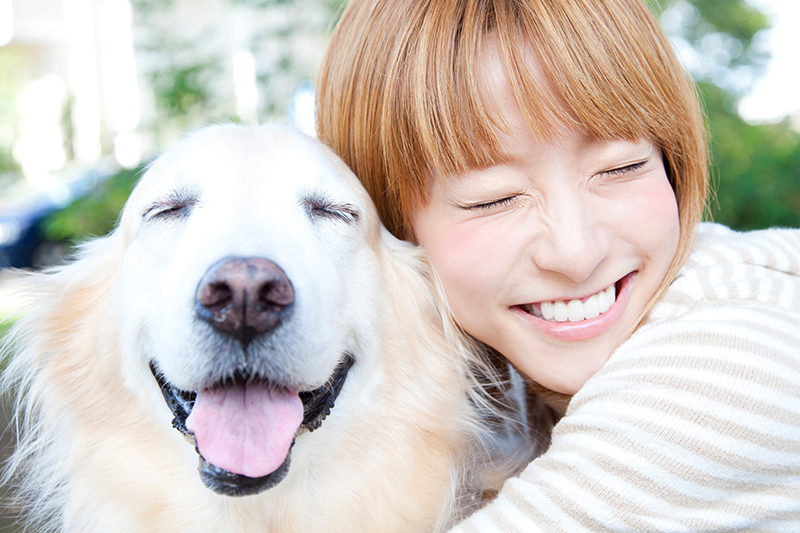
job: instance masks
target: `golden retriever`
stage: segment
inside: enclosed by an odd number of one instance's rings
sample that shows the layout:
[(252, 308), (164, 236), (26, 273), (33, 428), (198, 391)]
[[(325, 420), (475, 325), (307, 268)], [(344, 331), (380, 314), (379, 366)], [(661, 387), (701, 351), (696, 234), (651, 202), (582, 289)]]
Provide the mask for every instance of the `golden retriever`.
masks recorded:
[(7, 343), (14, 353), (5, 384), (18, 392), (19, 443), (10, 465), (26, 513), (39, 530), (78, 532), (411, 532), (441, 530), (477, 505), (485, 488), (530, 458), (522, 453), (502, 465), (493, 464), (488, 452), (498, 444), (522, 442), (495, 435), (497, 416), (481, 389), (482, 356), (452, 320), (424, 251), (392, 238), (382, 226), (365, 191), (343, 163), (317, 141), (282, 126), (244, 127), (218, 124), (192, 134), (154, 161), (136, 186), (112, 235), (85, 244), (74, 262), (49, 273), (30, 275), (19, 287), (34, 303)]

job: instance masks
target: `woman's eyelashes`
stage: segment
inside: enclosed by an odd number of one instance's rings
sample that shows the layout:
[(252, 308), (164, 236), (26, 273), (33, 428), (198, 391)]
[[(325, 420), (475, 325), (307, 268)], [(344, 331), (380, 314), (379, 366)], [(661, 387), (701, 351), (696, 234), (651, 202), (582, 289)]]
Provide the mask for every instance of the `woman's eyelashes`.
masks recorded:
[(650, 158), (621, 166), (598, 172), (592, 176), (587, 181), (588, 188), (598, 191), (604, 190), (608, 187), (619, 186), (624, 186), (629, 183), (633, 182), (646, 175), (649, 167)]
[(504, 207), (510, 205), (517, 199), (518, 195), (512, 195), (495, 200), (473, 204), (469, 204), (461, 206), (463, 209), (472, 210), (486, 210), (494, 208)]
[(640, 161), (627, 165), (600, 172), (600, 174), (605, 175), (611, 177), (616, 177), (625, 175), (636, 171), (644, 168), (649, 161), (649, 158), (644, 160)]

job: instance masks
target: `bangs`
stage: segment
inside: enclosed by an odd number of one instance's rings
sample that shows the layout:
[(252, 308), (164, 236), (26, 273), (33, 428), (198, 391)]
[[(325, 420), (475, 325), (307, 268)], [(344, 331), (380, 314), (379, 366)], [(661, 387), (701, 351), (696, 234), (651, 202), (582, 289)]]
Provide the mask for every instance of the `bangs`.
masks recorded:
[[(399, 89), (398, 107), (384, 117), (385, 122), (400, 121), (399, 135), (390, 142), (393, 147), (413, 138), (414, 145), (402, 156), (408, 165), (408, 154), (417, 154), (412, 166), (444, 178), (495, 164), (506, 159), (495, 132), (509, 132), (504, 117), (497, 115), (493, 92), (486, 84), (488, 51), (496, 48), (513, 95), (534, 137), (556, 141), (566, 129), (581, 127), (597, 138), (648, 138), (663, 147), (676, 146), (682, 120), (696, 110), (688, 109), (685, 94), (693, 92), (682, 69), (676, 69), (670, 45), (662, 35), (643, 5), (638, 13), (627, 3), (623, 21), (615, 17), (615, 2), (530, 1), (524, 4), (512, 2), (470, 1), (460, 3), (464, 11), (459, 24), (446, 29), (439, 20), (458, 20), (451, 12), (446, 16), (434, 8), (420, 21), (419, 42), (396, 79), (406, 81)], [(437, 52), (451, 50), (451, 57), (437, 56)], [(628, 43), (641, 43), (646, 46), (631, 47)]]

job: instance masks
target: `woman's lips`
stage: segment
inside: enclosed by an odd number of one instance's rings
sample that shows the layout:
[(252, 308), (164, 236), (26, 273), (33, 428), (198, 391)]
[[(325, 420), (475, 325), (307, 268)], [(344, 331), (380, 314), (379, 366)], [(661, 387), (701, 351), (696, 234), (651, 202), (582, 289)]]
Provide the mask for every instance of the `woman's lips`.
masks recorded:
[(561, 340), (579, 340), (591, 338), (604, 333), (616, 323), (625, 307), (635, 273), (632, 272), (604, 290), (585, 298), (572, 300), (562, 300), (519, 305), (512, 308), (542, 333)]

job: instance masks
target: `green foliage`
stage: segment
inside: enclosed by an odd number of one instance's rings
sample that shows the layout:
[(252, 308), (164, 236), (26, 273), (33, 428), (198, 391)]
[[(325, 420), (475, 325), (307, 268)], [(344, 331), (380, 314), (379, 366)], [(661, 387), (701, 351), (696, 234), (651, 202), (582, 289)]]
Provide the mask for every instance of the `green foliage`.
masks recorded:
[(222, 58), (217, 50), (200, 51), (202, 40), (213, 37), (213, 29), (204, 28), (202, 32), (190, 25), (191, 31), (182, 26), (174, 27), (179, 21), (172, 12), (179, 6), (175, 0), (132, 0), (136, 40), (134, 44), (141, 64), (141, 75), (149, 80), (157, 112), (157, 119), (143, 126), (154, 133), (157, 145), (172, 142), (182, 131), (195, 128), (205, 123), (231, 120), (231, 114), (219, 109), (225, 104), (214, 92), (215, 83), (226, 75)]
[[(11, 311), (5, 311), (0, 308), (0, 371), (7, 362), (7, 358), (14, 352), (13, 347), (10, 343), (6, 346), (6, 336), (14, 325), (22, 316)], [(5, 531), (1, 526), (0, 531)], [(0, 423), (0, 428), (3, 426)]]
[(1, 346), (6, 335), (15, 322), (15, 320), (5, 317), (0, 317), (0, 346)]
[[(312, 78), (316, 68), (315, 51), (320, 50), (330, 22), (345, 0), (210, 0), (205, 10), (199, 10), (190, 3), (173, 0), (132, 0), (135, 42), (141, 76), (150, 80), (157, 116), (144, 127), (154, 132), (157, 145), (167, 144), (179, 137), (180, 133), (209, 123), (228, 121), (249, 123), (284, 119), (294, 91), (302, 83)], [(237, 64), (232, 52), (252, 53), (257, 100), (247, 102), (246, 108), (239, 106), (236, 93), (233, 77)], [(250, 72), (243, 72), (245, 83), (249, 83)]]
[(136, 12), (153, 12), (162, 9), (166, 9), (170, 7), (174, 4), (174, 0), (131, 0), (131, 5), (135, 13)]
[[(0, 144), (0, 173), (6, 173), (4, 172), (15, 173), (19, 172), (19, 167), (12, 155), (12, 146), (5, 144)], [(4, 180), (0, 178), (0, 184), (1, 186)]]
[[(691, 43), (698, 43), (711, 31), (725, 33), (740, 41), (745, 50), (749, 47), (754, 36), (758, 32), (769, 27), (769, 23), (765, 15), (748, 2), (740, 0), (693, 0), (689, 3), (697, 10), (698, 17), (689, 25), (685, 29), (685, 35)], [(663, 10), (686, 0), (665, 0), (660, 4)]]
[(695, 56), (683, 58), (689, 60), (692, 73), (698, 81), (711, 81), (729, 92), (739, 95), (746, 93), (763, 70), (768, 55), (759, 46), (757, 35), (771, 26), (766, 16), (746, 0), (650, 0), (646, 0), (675, 41), (688, 46)]
[(109, 232), (115, 227), (119, 214), (142, 171), (142, 167), (130, 170), (123, 170), (100, 184), (97, 189), (87, 196), (77, 200), (67, 207), (48, 216), (43, 223), (43, 229), (46, 239), (53, 241), (66, 241), (77, 243), (93, 236), (101, 236)]
[(722, 32), (730, 35), (741, 42), (745, 49), (750, 46), (752, 39), (756, 33), (771, 26), (766, 16), (754, 6), (745, 0), (646, 0), (647, 4), (658, 17), (669, 9), (682, 4), (684, 8), (688, 8), (692, 13), (686, 20), (686, 24), (680, 33), (692, 43), (697, 43), (711, 31)]
[(151, 73), (151, 78), (156, 100), (156, 104), (168, 117), (181, 119), (187, 117), (203, 108), (211, 99), (211, 94), (208, 88), (213, 77), (220, 75), (221, 71), (218, 62), (213, 59), (209, 58), (203, 61), (187, 65), (171, 64), (164, 68)]
[(712, 57), (703, 67), (692, 72), (696, 79), (707, 116), (710, 134), (711, 168), (713, 191), (709, 207), (709, 218), (737, 229), (755, 229), (776, 226), (800, 227), (800, 134), (791, 128), (788, 120), (777, 124), (751, 125), (744, 121), (736, 111), (738, 99), (749, 91), (765, 65), (766, 55), (758, 46), (757, 34), (770, 27), (766, 16), (745, 0), (655, 0), (648, 0), (648, 4), (663, 20), (671, 16), (681, 21), (674, 29), (665, 24), (672, 37), (688, 43), (699, 57)]
[(730, 110), (731, 96), (712, 84), (701, 82), (700, 87), (709, 119), (712, 181), (716, 193), (711, 199), (711, 219), (738, 229), (755, 229), (776, 226), (800, 227), (800, 134), (791, 128), (788, 120), (776, 124), (750, 125)]

